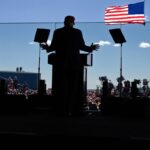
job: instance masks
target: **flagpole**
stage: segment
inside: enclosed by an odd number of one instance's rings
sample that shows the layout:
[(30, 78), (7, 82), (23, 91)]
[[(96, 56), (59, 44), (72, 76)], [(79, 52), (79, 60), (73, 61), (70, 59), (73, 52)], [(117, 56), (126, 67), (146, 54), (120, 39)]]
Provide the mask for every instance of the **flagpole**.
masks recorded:
[(120, 83), (118, 84), (120, 84), (119, 88), (120, 87), (119, 89), (120, 97), (122, 97), (122, 43), (119, 44), (121, 44), (120, 48), (121, 46), (120, 51), (120, 81), (119, 79)]
[(146, 1), (144, 0), (144, 17), (145, 15), (145, 7)]

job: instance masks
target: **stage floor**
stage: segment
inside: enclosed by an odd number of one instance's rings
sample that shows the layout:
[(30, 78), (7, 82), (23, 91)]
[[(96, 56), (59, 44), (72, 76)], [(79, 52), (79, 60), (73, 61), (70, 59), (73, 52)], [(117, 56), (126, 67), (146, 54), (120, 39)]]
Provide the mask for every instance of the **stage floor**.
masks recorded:
[[(56, 116), (51, 110), (51, 102), (44, 102), (41, 106), (41, 103), (38, 103), (37, 99), (32, 100), (37, 102), (33, 103), (32, 107), (28, 107), (28, 105), (24, 106), (24, 101), (21, 102), (19, 106), (17, 105), (21, 98), (17, 98), (13, 106), (10, 102), (12, 99), (5, 103), (1, 103), (1, 109), (4, 111), (0, 111), (0, 138), (8, 140), (17, 139), (22, 139), (23, 142), (27, 141), (34, 139), (41, 141), (43, 138), (45, 142), (47, 140), (52, 144), (58, 142), (68, 142), (76, 145), (76, 143), (80, 144), (97, 145), (97, 143), (101, 145), (104, 144), (107, 146), (117, 144), (129, 144), (127, 143), (136, 144), (145, 144), (145, 143), (150, 145), (150, 115), (142, 116), (133, 116), (128, 114), (123, 116), (115, 113), (103, 114), (101, 111), (97, 112), (86, 112), (85, 115), (76, 117), (70, 116)], [(7, 106), (8, 102), (11, 104)]]
[(40, 112), (32, 112), (24, 114), (20, 113), (4, 114), (0, 114), (0, 135), (1, 137), (25, 138), (25, 137), (29, 138), (33, 137), (34, 138), (46, 138), (46, 139), (50, 138), (57, 141), (61, 141), (65, 139), (70, 140), (75, 138), (81, 142), (84, 138), (88, 142), (99, 142), (104, 140), (112, 143), (112, 141), (117, 143), (119, 141), (120, 143), (133, 142), (144, 143), (146, 142), (150, 144), (150, 118), (132, 118), (113, 116), (104, 116), (100, 113), (96, 114), (92, 114), (79, 117), (67, 117), (55, 116), (48, 112), (44, 110), (42, 113), (40, 109)]

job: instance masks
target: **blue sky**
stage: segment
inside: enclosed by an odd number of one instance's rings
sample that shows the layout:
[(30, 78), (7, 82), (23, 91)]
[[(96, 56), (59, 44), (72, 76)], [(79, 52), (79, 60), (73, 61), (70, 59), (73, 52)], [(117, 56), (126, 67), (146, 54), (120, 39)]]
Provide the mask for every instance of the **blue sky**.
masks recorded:
[[(76, 27), (82, 30), (86, 44), (89, 45), (93, 42), (96, 43), (100, 43), (101, 46), (99, 50), (93, 52), (93, 66), (88, 68), (88, 88), (96, 88), (96, 85), (100, 84), (99, 80), (99, 76), (106, 76), (116, 84), (116, 79), (120, 74), (120, 47), (114, 46), (114, 42), (111, 37), (109, 33), (109, 29), (116, 28), (120, 28), (120, 25), (104, 25), (104, 9), (109, 6), (125, 5), (134, 3), (142, 1), (140, 0), (87, 0), (54, 0), (56, 1), (48, 0), (0, 0), (0, 54), (0, 70), (15, 71), (16, 67), (22, 66), (23, 70), (31, 72), (37, 72), (38, 68), (38, 56), (39, 48), (38, 43), (33, 43), (34, 36), (36, 29), (40, 27), (52, 29), (49, 38), (50, 41), (53, 34), (54, 29), (63, 26), (63, 20), (66, 15), (74, 15), (76, 18)], [(147, 22), (145, 26), (141, 25), (122, 25), (121, 28), (127, 42), (123, 44), (123, 75), (126, 80), (139, 79), (143, 79), (145, 78), (150, 79), (150, 71), (149, 67), (150, 61), (149, 56), (150, 58), (150, 22), (149, 24), (150, 16), (150, 12), (149, 8), (150, 4), (150, 1), (146, 0), (145, 3), (145, 16)], [(47, 64), (47, 58), (48, 54), (44, 51), (41, 51), (41, 70), (42, 78), (45, 79), (48, 87), (51, 87), (51, 66)]]

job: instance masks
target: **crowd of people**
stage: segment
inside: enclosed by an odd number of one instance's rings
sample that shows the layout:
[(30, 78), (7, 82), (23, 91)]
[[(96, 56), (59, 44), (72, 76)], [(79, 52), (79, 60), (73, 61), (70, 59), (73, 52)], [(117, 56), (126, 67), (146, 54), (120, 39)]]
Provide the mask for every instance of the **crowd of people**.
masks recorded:
[(106, 94), (108, 96), (112, 96), (119, 97), (117, 96), (126, 97), (150, 97), (150, 88), (148, 84), (149, 84), (149, 81), (146, 79), (141, 80), (137, 79), (132, 80), (134, 81), (125, 80), (123, 77), (121, 81), (120, 82), (120, 78), (117, 78), (117, 82), (119, 83), (115, 86), (114, 85), (111, 81), (112, 80), (108, 80), (107, 77), (101, 80), (101, 85), (102, 83), (103, 88), (101, 88), (101, 93), (105, 92), (103, 90), (107, 91)]
[(33, 90), (29, 88), (29, 86), (26, 82), (22, 83), (21, 84), (17, 78), (17, 76), (13, 77), (15, 78), (10, 77), (7, 79), (6, 84), (6, 94), (11, 95), (30, 95), (37, 94), (37, 90)]
[(96, 91), (98, 90), (88, 90), (87, 93), (87, 97), (86, 101), (87, 99), (86, 108), (88, 110), (100, 110), (101, 100), (101, 96), (99, 92)]
[[(106, 93), (102, 90), (107, 90), (107, 96), (117, 97), (120, 96), (120, 82), (118, 82), (118, 85), (114, 86), (114, 85), (111, 81), (106, 78), (102, 78), (101, 82), (101, 86), (98, 86), (97, 89), (89, 90), (87, 90), (86, 103), (86, 109), (89, 110), (100, 110), (101, 100), (103, 94), (105, 94)], [(124, 80), (122, 81), (121, 94), (122, 97), (130, 97), (134, 96), (141, 97), (150, 97), (150, 91), (149, 82), (147, 79), (139, 80), (134, 79), (131, 83), (129, 80)], [(11, 95), (37, 95), (39, 91), (30, 89), (28, 84), (25, 81), (22, 85), (18, 80), (16, 76), (13, 78), (9, 77), (7, 80), (6, 88), (7, 90), (6, 94)], [(49, 95), (51, 95), (52, 94), (50, 89), (48, 89), (46, 94)], [(119, 81), (118, 78), (117, 80)]]

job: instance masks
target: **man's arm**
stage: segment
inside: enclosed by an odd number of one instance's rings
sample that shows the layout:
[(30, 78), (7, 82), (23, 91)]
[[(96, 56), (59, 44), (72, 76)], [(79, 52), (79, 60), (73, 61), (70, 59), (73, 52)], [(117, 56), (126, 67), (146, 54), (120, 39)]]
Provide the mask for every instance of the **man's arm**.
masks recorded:
[(55, 51), (51, 48), (52, 47), (47, 44), (40, 44), (40, 46), (42, 49), (47, 51), (47, 53), (50, 52)]
[(101, 46), (98, 44), (93, 44), (92, 42), (91, 46), (88, 46), (86, 45), (81, 31), (79, 29), (80, 39), (80, 49), (87, 52), (93, 52), (91, 51), (96, 50)]
[(57, 44), (57, 33), (58, 32), (54, 31), (53, 37), (50, 45), (46, 44), (40, 44), (40, 46), (41, 48), (46, 50), (47, 52), (48, 53), (53, 51), (56, 50)]
[(92, 43), (90, 47), (90, 48), (93, 50), (91, 51), (96, 50), (100, 48), (100, 45), (98, 44), (94, 44)]

